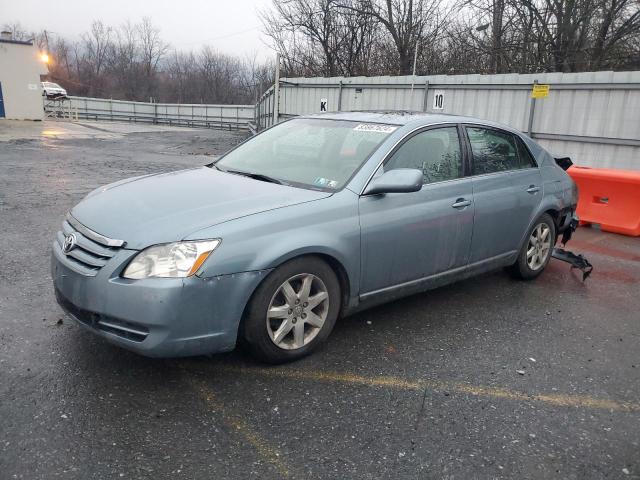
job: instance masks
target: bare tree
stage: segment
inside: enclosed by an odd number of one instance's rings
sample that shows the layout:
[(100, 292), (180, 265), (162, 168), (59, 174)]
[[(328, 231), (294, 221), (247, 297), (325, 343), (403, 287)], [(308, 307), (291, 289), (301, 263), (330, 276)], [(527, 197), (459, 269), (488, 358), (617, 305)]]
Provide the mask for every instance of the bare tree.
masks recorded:
[(156, 81), (158, 65), (166, 53), (169, 47), (161, 38), (159, 29), (153, 25), (150, 18), (145, 17), (137, 27), (138, 39), (141, 56), (141, 63), (144, 75), (144, 96), (150, 96), (154, 95), (157, 88)]
[(626, 63), (633, 55), (634, 49), (637, 58), (638, 52), (637, 47), (640, 30), (640, 2), (636, 0), (603, 0), (599, 3), (596, 15), (597, 23), (594, 36), (591, 65), (593, 69), (614, 68), (620, 66), (624, 67)]
[(17, 22), (10, 22), (2, 24), (2, 30), (5, 31), (11, 32), (13, 40), (26, 41), (34, 38), (35, 34), (32, 32), (30, 32), (23, 27), (21, 23), (16, 21)]
[(149, 74), (157, 68), (159, 62), (168, 50), (168, 45), (160, 38), (160, 30), (152, 25), (150, 17), (144, 17), (141, 23), (137, 25), (138, 34), (138, 38), (140, 46), (143, 65), (146, 73)]
[(102, 93), (106, 79), (102, 76), (112, 45), (111, 41), (112, 33), (112, 28), (99, 21), (94, 21), (89, 32), (82, 35), (83, 47), (79, 68), (88, 86), (88, 95), (96, 95)]
[(114, 31), (113, 45), (110, 50), (109, 63), (109, 69), (112, 75), (115, 88), (118, 96), (130, 100), (135, 99), (139, 97), (139, 83), (141, 70), (139, 66), (140, 50), (137, 33), (137, 27), (127, 21)]
[(411, 74), (413, 59), (420, 43), (437, 42), (443, 30), (450, 12), (443, 0), (361, 0), (356, 3), (342, 3), (344, 8), (370, 16), (385, 27), (392, 40), (398, 54), (398, 74)]
[[(265, 31), (271, 40), (273, 48), (281, 54), (285, 76), (410, 74), (416, 58), (418, 74), (447, 74), (640, 69), (640, 0), (272, 0), (274, 6), (261, 14)], [(96, 20), (79, 41), (70, 41), (52, 32), (30, 33), (17, 22), (5, 24), (3, 29), (12, 30), (15, 39), (31, 39), (50, 55), (49, 78), (59, 82), (72, 94), (148, 101), (150, 97), (159, 101), (201, 103), (251, 103), (274, 82), (274, 62), (259, 62), (255, 57), (241, 57), (219, 53), (212, 45), (193, 52), (171, 51), (150, 19), (144, 18), (138, 23), (126, 23), (114, 28)]]

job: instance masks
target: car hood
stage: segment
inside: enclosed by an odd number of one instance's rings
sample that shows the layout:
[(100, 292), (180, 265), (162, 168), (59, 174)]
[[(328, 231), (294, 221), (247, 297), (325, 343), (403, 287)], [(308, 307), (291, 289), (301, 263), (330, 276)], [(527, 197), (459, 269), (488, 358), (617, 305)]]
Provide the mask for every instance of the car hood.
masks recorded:
[(330, 193), (270, 183), (205, 167), (141, 177), (120, 181), (95, 190), (71, 210), (71, 215), (82, 224), (94, 231), (108, 237), (126, 241), (125, 248), (140, 249), (154, 244), (178, 241), (198, 230), (238, 218), (262, 212), (328, 197)]

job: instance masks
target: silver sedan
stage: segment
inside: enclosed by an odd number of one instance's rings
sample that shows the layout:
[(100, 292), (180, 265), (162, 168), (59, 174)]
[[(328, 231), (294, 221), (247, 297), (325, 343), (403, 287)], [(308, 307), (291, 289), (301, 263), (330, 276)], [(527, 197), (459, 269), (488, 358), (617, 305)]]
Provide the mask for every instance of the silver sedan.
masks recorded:
[(96, 189), (70, 211), (53, 243), (52, 275), (58, 302), (85, 328), (122, 347), (150, 356), (194, 355), (232, 350), (240, 338), (258, 358), (270, 362), (292, 361), (310, 353), (327, 338), (338, 318), (377, 304), (503, 267), (516, 277), (527, 280), (538, 278), (549, 261), (558, 234), (571, 228), (578, 193), (570, 177), (542, 147), (513, 128), (472, 118), (432, 114), (356, 112), (297, 118), (282, 123), (246, 141), (210, 165), (189, 170), (127, 179)]

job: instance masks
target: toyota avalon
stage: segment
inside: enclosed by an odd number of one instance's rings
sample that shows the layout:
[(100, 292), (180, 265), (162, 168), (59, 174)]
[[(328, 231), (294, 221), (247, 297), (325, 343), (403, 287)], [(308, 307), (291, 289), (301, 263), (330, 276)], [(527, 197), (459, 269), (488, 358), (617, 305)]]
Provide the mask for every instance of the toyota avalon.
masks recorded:
[(274, 363), (294, 360), (310, 353), (328, 337), (338, 318), (377, 304), (503, 267), (516, 277), (529, 281), (544, 271), (559, 233), (570, 228), (578, 193), (570, 177), (541, 146), (511, 127), (467, 117), (393, 112), (352, 112), (300, 117), (279, 124), (248, 140), (207, 166), (122, 180), (91, 192), (67, 214), (53, 244), (52, 276), (58, 303), (84, 327), (115, 344), (148, 356), (184, 356), (229, 351), (241, 340), (261, 360)]

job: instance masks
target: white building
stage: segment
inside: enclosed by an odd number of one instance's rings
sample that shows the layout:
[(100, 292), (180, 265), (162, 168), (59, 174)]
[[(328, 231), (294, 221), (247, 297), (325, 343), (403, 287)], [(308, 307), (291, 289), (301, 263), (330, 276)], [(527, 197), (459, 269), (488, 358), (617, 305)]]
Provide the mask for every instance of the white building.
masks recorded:
[(13, 40), (9, 32), (3, 32), (0, 36), (0, 118), (26, 120), (41, 120), (44, 116), (40, 76), (48, 73), (46, 65), (41, 59), (39, 51), (33, 42)]

